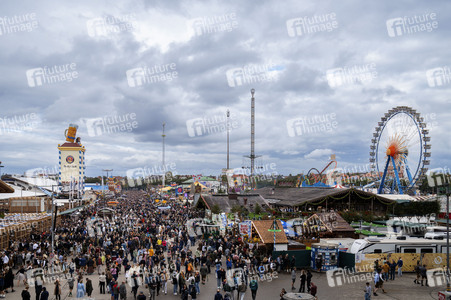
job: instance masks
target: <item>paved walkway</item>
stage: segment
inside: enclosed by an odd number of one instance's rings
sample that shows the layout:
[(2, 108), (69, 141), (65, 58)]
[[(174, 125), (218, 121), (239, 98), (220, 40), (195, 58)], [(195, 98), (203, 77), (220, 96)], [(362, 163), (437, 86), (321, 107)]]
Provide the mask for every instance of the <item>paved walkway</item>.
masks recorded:
[[(405, 274), (402, 278), (385, 283), (385, 288), (388, 294), (379, 293), (377, 297), (373, 296), (372, 299), (426, 300), (431, 299), (438, 299), (438, 291), (445, 287), (427, 287), (413, 284), (414, 274)], [(364, 295), (363, 291), (365, 282), (357, 282), (336, 287), (328, 287), (326, 274), (313, 273), (312, 281), (318, 286), (318, 299), (344, 299), (348, 300), (357, 299), (364, 299)], [(281, 289), (284, 288), (289, 292), (291, 291), (291, 274), (283, 273), (270, 282), (259, 282), (259, 289), (257, 295), (257, 299), (278, 300)], [(209, 275), (209, 280), (205, 285), (201, 285), (201, 293), (197, 299), (202, 300), (212, 300), (216, 291), (216, 280), (213, 273)], [(101, 295), (99, 292), (97, 275), (83, 276), (90, 278), (93, 282), (94, 291), (92, 297), (97, 300), (110, 300), (110, 295)], [(168, 295), (161, 295), (156, 299), (164, 299), (171, 300), (180, 299), (180, 295), (174, 296), (172, 293), (172, 284), (168, 282)], [(23, 285), (16, 288), (16, 292), (7, 294), (6, 299), (19, 300)], [(51, 295), (50, 299), (53, 299), (53, 284), (47, 283), (45, 284)], [(128, 293), (126, 299), (133, 300), (131, 288), (127, 286)], [(68, 293), (67, 284), (63, 289), (63, 300)], [(30, 287), (31, 299), (35, 299), (34, 287)], [(249, 288), (244, 299), (248, 300), (252, 299)], [(140, 286), (139, 291), (144, 291), (147, 296), (149, 295), (144, 286)], [(299, 289), (299, 275), (295, 282), (296, 289)], [(119, 277), (120, 282), (126, 280), (122, 272)], [(67, 297), (67, 300), (77, 299), (75, 298)]]

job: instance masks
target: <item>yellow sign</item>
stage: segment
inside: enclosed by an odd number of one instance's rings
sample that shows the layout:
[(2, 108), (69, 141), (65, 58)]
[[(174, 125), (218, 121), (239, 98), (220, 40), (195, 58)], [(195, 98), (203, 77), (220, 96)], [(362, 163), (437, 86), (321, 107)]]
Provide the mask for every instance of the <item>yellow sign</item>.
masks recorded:
[(414, 268), (419, 260), (420, 265), (426, 265), (427, 269), (441, 268), (446, 267), (446, 253), (425, 253), (421, 254), (411, 253), (394, 253), (392, 254), (360, 254), (356, 255), (356, 261), (355, 265), (356, 269), (364, 269), (368, 265), (374, 266), (375, 259), (379, 259), (379, 264), (381, 267), (386, 259), (391, 263), (393, 259), (396, 263), (401, 256), (403, 261), (403, 265), (402, 270), (406, 272), (414, 272)]

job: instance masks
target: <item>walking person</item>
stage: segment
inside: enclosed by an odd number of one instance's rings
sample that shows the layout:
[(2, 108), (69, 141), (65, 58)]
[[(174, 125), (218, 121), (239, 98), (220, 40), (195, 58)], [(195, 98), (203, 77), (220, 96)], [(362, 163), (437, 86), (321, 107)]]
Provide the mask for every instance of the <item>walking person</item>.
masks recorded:
[(215, 295), (214, 300), (223, 300), (223, 297), (219, 289), (217, 289), (217, 293)]
[(147, 300), (147, 298), (142, 291), (141, 291), (138, 297), (137, 296), (137, 300)]
[(14, 287), (14, 275), (12, 271), (12, 267), (7, 267), (6, 270), (7, 270), (5, 274), (5, 290), (7, 293), (7, 289), (10, 288), (11, 288), (11, 292), (15, 292)]
[[(127, 293), (125, 281), (123, 281), (119, 288), (119, 292), (120, 298), (122, 300), (126, 300), (126, 297)], [(135, 297), (136, 300), (136, 295), (134, 295)]]
[(300, 280), (300, 284), (299, 293), (305, 293), (305, 288), (306, 280), (307, 276), (306, 275), (305, 270), (301, 270)]
[(392, 262), (389, 264), (390, 268), (390, 280), (395, 280), (395, 273), (397, 264), (393, 259)]
[(420, 276), (420, 270), (421, 268), (419, 260), (418, 262), (417, 260), (417, 264), (414, 269), (416, 274), (416, 280), (415, 278), (414, 283), (419, 284), (420, 284), (420, 280), (419, 282)]
[(402, 277), (402, 273), (403, 261), (401, 257), (400, 257), (397, 262), (398, 270), (398, 277)]
[(310, 290), (310, 294), (315, 297), (316, 300), (317, 289), (317, 286), (312, 282), (311, 283)]
[(133, 295), (135, 300), (137, 299), (137, 294), (139, 286), (138, 280), (138, 276), (135, 271), (134, 273), (133, 271), (133, 275), (131, 276), (132, 290)]
[(295, 290), (294, 283), (295, 285), (296, 275), (296, 267), (294, 267), (291, 272), (292, 285), (291, 289), (294, 290)]
[(163, 270), (160, 274), (161, 284), (161, 288), (165, 295), (167, 295), (167, 275), (165, 270)]
[(75, 281), (73, 277), (70, 277), (67, 282), (68, 282), (69, 290), (69, 295), (67, 296), (72, 297), (72, 293), (74, 286), (74, 281)]
[(150, 300), (155, 300), (156, 298), (156, 282), (155, 278), (153, 278), (152, 274), (148, 274), (150, 275), (146, 278), (146, 286), (149, 290), (150, 298)]
[(321, 274), (322, 264), (322, 256), (317, 256), (315, 260), (316, 265), (318, 272), (320, 272)]
[(201, 278), (199, 273), (197, 270), (194, 277), (194, 284), (196, 291), (197, 294), (200, 294), (200, 282)]
[(428, 285), (427, 272), (426, 265), (422, 265), (424, 266), (420, 267), (421, 281), (421, 286), (423, 286), (423, 281), (425, 278), (426, 282), (426, 286), (430, 286)]
[(49, 293), (46, 289), (46, 287), (44, 287), (43, 286), (42, 291), (40, 295), (40, 300), (48, 300), (49, 298)]
[(306, 280), (307, 288), (307, 292), (310, 293), (311, 280), (313, 275), (312, 274), (309, 269), (308, 271), (307, 269), (307, 276), (306, 274), (307, 279)]
[(191, 285), (191, 287), (189, 293), (191, 297), (192, 300), (196, 300), (197, 298), (197, 293), (196, 289), (194, 285)]
[(55, 286), (54, 290), (55, 300), (61, 300), (61, 286), (59, 281), (58, 278), (55, 282)]
[(222, 268), (218, 268), (216, 271), (217, 284), (217, 288), (219, 289), (221, 288), (222, 280)]
[(236, 300), (244, 300), (245, 294), (246, 294), (247, 286), (243, 280), (240, 285), (238, 287), (238, 293), (237, 297), (238, 299)]
[(40, 279), (36, 278), (35, 284), (35, 288), (36, 300), (40, 300), (40, 295), (42, 291), (43, 286), (42, 285), (42, 281)]
[(256, 298), (258, 288), (258, 284), (256, 280), (255, 279), (254, 277), (250, 282), (249, 286), (251, 291), (252, 297), (253, 300), (257, 299)]
[(112, 289), (110, 289), (113, 300), (118, 300), (119, 298), (119, 287), (117, 281), (114, 279), (113, 279), (110, 284), (111, 288)]
[(200, 272), (203, 286), (205, 283), (208, 272), (208, 269), (205, 263), (203, 263), (200, 269)]
[(86, 278), (86, 292), (89, 298), (90, 296), (91, 298), (92, 291), (93, 293), (93, 288), (92, 281), (88, 278)]
[(174, 295), (177, 295), (178, 285), (178, 274), (173, 274), (172, 276), (173, 292)]
[(100, 274), (99, 277), (99, 282), (100, 294), (104, 294), (106, 293), (105, 289), (106, 283), (106, 277), (105, 272), (102, 272), (101, 276)]
[(366, 282), (366, 285), (364, 290), (365, 294), (365, 300), (371, 300), (371, 296), (372, 292), (371, 286), (369, 282)]
[(76, 298), (84, 298), (86, 291), (85, 286), (81, 280), (80, 280), (77, 285), (77, 291)]
[(26, 285), (24, 290), (23, 290), (21, 294), (22, 300), (31, 300), (31, 295), (28, 290), (30, 288), (28, 287), (30, 286)]
[(384, 289), (383, 288), (383, 281), (384, 281), (382, 277), (381, 272), (382, 271), (378, 270), (374, 277), (375, 288), (373, 294), (374, 296), (378, 296), (377, 293), (378, 290), (381, 289), (382, 289), (383, 293), (386, 293)]
[(385, 281), (389, 279), (389, 275), (388, 277), (389, 272), (390, 266), (389, 266), (387, 261), (385, 261), (383, 267), (382, 265), (383, 273), (383, 280)]
[(181, 293), (180, 291), (181, 299), (182, 300), (188, 300), (189, 296), (189, 292), (187, 287), (186, 284), (184, 284)]

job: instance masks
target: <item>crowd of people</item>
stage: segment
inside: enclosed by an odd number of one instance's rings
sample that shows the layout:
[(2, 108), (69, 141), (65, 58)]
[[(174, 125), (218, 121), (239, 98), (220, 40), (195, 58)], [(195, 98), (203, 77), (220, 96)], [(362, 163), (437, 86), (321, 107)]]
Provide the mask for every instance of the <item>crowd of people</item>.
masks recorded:
[[(105, 204), (101, 201), (85, 207), (78, 215), (64, 218), (55, 230), (54, 241), (54, 252), (52, 252), (51, 237), (49, 232), (39, 233), (33, 232), (28, 239), (11, 242), (10, 247), (4, 251), (0, 260), (0, 298), (9, 292), (15, 292), (14, 287), (24, 287), (21, 295), (23, 299), (30, 299), (33, 288), (36, 300), (46, 299), (50, 296), (61, 300), (62, 289), (70, 291), (68, 296), (80, 298), (92, 296), (94, 288), (91, 276), (97, 276), (100, 294), (110, 294), (113, 300), (126, 299), (128, 293), (132, 294), (134, 299), (144, 299), (143, 296), (153, 300), (161, 294), (179, 295), (181, 299), (196, 299), (206, 282), (215, 278), (218, 293), (211, 296), (218, 300), (220, 295), (225, 299), (242, 299), (248, 291), (255, 300), (258, 290), (258, 281), (262, 278), (270, 280), (272, 272), (293, 268), (295, 258), (281, 257), (274, 259), (263, 250), (244, 242), (240, 234), (234, 229), (229, 229), (223, 234), (213, 227), (204, 231), (203, 239), (197, 239), (196, 235), (189, 236), (187, 222), (193, 219), (198, 220), (204, 217), (203, 212), (190, 209), (189, 203), (172, 199), (162, 198), (158, 195), (142, 191), (128, 191), (117, 207), (112, 207), (112, 211), (103, 211)], [(193, 227), (196, 232), (198, 226), (195, 221)]]
[[(76, 215), (63, 218), (55, 230), (53, 252), (51, 234), (47, 232), (31, 232), (28, 238), (21, 240), (13, 240), (7, 249), (2, 250), (0, 262), (0, 299), (20, 288), (22, 299), (30, 299), (33, 292), (36, 300), (61, 299), (65, 290), (68, 296), (79, 298), (91, 297), (95, 289), (113, 300), (131, 298), (141, 300), (147, 299), (154, 300), (161, 295), (173, 294), (179, 296), (182, 300), (197, 299), (208, 282), (215, 285), (216, 294), (208, 296), (216, 300), (238, 299), (243, 300), (248, 293), (253, 300), (257, 299), (259, 283), (277, 278), (272, 274), (291, 273), (291, 290), (316, 296), (317, 287), (312, 281), (312, 273), (308, 268), (297, 270), (295, 257), (287, 254), (274, 257), (263, 247), (257, 247), (252, 243), (248, 243), (235, 226), (220, 232), (216, 225), (202, 226), (206, 212), (192, 209), (187, 201), (180, 201), (154, 193), (137, 190), (126, 192), (117, 206), (105, 210), (107, 200), (91, 203)], [(383, 282), (395, 279), (397, 270), (398, 278), (402, 276), (403, 260), (376, 261), (374, 267), (374, 290), (369, 282), (364, 288), (366, 300), (381, 290), (385, 293)], [(425, 266), (418, 264), (415, 269), (417, 276), (415, 283), (428, 286)], [(287, 291), (283, 288), (279, 296), (282, 300)], [(320, 270), (323, 261), (315, 261)], [(98, 281), (98, 287), (93, 284), (93, 277)], [(299, 290), (296, 282), (299, 277)]]

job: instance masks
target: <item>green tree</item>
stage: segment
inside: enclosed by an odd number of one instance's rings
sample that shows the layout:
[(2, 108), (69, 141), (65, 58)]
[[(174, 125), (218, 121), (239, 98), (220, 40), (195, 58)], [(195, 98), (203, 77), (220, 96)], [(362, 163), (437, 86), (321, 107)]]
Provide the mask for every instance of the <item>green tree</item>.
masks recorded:
[(261, 213), (261, 208), (259, 204), (257, 202), (254, 208), (254, 213), (258, 215), (259, 214)]
[(216, 204), (211, 208), (211, 212), (214, 214), (220, 214), (221, 212), (221, 210), (218, 204)]
[(242, 211), (243, 207), (238, 205), (236, 205), (232, 207), (231, 212), (234, 213), (239, 213), (239, 215)]

